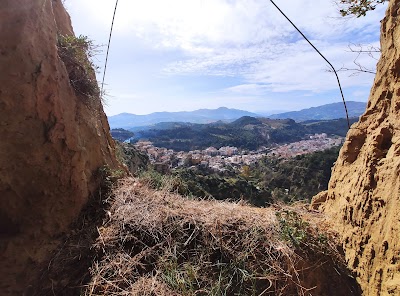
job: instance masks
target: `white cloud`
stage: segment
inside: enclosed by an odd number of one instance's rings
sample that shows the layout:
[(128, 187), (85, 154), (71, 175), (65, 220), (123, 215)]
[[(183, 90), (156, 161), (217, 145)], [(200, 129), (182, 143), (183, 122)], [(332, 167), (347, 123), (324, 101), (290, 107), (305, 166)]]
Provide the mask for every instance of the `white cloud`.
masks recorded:
[(266, 90), (266, 86), (265, 85), (255, 84), (241, 84), (232, 87), (226, 88), (226, 91), (238, 94), (258, 95), (259, 95), (263, 94)]
[[(269, 85), (271, 91), (278, 92), (282, 92), (298, 90), (317, 92), (331, 90), (337, 88), (337, 82), (334, 73), (327, 71), (331, 68), (316, 52), (303, 42), (282, 47), (282, 54), (272, 59), (266, 59), (257, 64), (252, 73), (244, 77), (252, 83), (261, 83)], [(347, 45), (343, 44), (328, 45), (316, 43), (325, 56), (329, 59), (336, 69), (340, 68), (344, 65), (351, 65), (355, 55), (343, 53)], [(373, 76), (367, 77), (350, 76), (345, 73), (340, 73), (342, 86), (347, 87), (365, 85), (370, 85)], [(365, 63), (370, 62), (370, 60), (361, 61)], [(374, 64), (369, 66), (374, 68)]]
[[(331, 90), (337, 88), (337, 83), (334, 73), (328, 71), (329, 66), (318, 53), (313, 50), (305, 41), (290, 43), (265, 44), (265, 48), (255, 46), (248, 48), (234, 48), (222, 50), (200, 56), (196, 55), (192, 58), (171, 64), (164, 70), (170, 74), (196, 74), (221, 76), (241, 76), (247, 83), (245, 88), (242, 84), (229, 90), (243, 92), (247, 91), (259, 94), (267, 91), (282, 92), (299, 90), (317, 92)], [(337, 70), (343, 67), (354, 68), (353, 62), (357, 54), (348, 52), (347, 43), (329, 44), (315, 41), (316, 45), (331, 62)], [(352, 72), (340, 72), (340, 76), (343, 86), (347, 87), (356, 86), (366, 86), (371, 84), (374, 75), (349, 76)], [(362, 55), (356, 60), (369, 69), (375, 69), (376, 60), (372, 59), (366, 55)]]
[[(217, 76), (232, 77), (236, 79), (236, 86), (221, 86), (221, 93), (235, 95), (243, 99), (249, 96), (259, 96), (273, 92), (278, 93), (296, 91), (304, 91), (312, 93), (326, 92), (337, 88), (336, 80), (333, 74), (326, 71), (328, 66), (299, 35), (268, 0), (150, 0), (140, 1), (120, 0), (116, 16), (112, 48), (127, 47), (128, 55), (112, 57), (119, 60), (121, 65), (129, 64), (128, 59), (134, 60), (136, 56), (129, 56), (129, 48), (141, 48), (148, 51), (148, 59), (152, 60), (152, 52), (163, 53), (176, 52), (175, 57), (161, 60), (157, 69), (152, 65), (155, 71), (168, 77), (176, 77), (179, 84), (179, 77)], [(274, 0), (280, 7), (329, 59), (337, 69), (344, 66), (349, 68), (353, 67), (354, 54), (346, 52), (349, 42), (359, 43), (378, 42), (379, 21), (383, 16), (384, 4), (363, 18), (345, 19), (339, 17), (337, 8), (332, 0)], [(106, 43), (115, 2), (107, 0), (67, 0), (66, 4), (73, 16), (80, 16), (72, 20), (80, 33), (89, 35), (101, 44)], [(341, 72), (340, 76), (344, 87), (361, 87), (371, 85), (373, 77), (363, 75), (347, 77), (351, 73)], [(119, 73), (135, 72), (136, 77), (148, 72), (144, 68), (130, 68), (108, 74), (121, 84), (130, 85)], [(374, 68), (376, 61), (362, 55), (358, 60), (369, 68)], [(149, 98), (155, 88), (146, 93)], [(159, 98), (163, 95), (161, 90), (156, 96)]]
[[(215, 8), (221, 18), (205, 18), (208, 25), (202, 30), (195, 30), (187, 23), (188, 19), (182, 17), (175, 28), (167, 32), (175, 32), (168, 36), (168, 46), (180, 47), (187, 56), (167, 66), (164, 71), (170, 74), (179, 74), (229, 76), (240, 76), (251, 85), (261, 83), (269, 86), (261, 89), (277, 92), (300, 90), (319, 92), (333, 89), (337, 87), (336, 79), (333, 74), (326, 71), (328, 67), (325, 61), (304, 41), (299, 41), (299, 35), (268, 1), (239, 1), (204, 1), (207, 5), (200, 9), (199, 16), (194, 23), (201, 28), (204, 13)], [(291, 2), (277, 2), (307, 35), (338, 69), (342, 67), (352, 68), (355, 56), (346, 52), (348, 42), (377, 41), (376, 34), (383, 7), (377, 12), (372, 12), (367, 18), (343, 20), (337, 17), (337, 10), (330, 0), (314, 2), (302, 0)], [(371, 79), (362, 77), (349, 77), (343, 74), (344, 86), (364, 86), (371, 83)], [(363, 56), (357, 59), (371, 69), (375, 68), (375, 61)]]

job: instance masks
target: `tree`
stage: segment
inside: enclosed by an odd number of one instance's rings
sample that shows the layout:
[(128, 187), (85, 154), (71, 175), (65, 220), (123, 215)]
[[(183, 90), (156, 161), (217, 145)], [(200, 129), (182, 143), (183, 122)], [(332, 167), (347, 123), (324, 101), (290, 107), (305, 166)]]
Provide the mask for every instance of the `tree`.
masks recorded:
[(354, 15), (357, 17), (365, 16), (368, 11), (373, 10), (375, 9), (377, 5), (386, 1), (388, 0), (340, 0), (340, 6), (343, 6), (343, 9), (339, 10), (342, 15), (343, 16)]
[[(348, 71), (352, 72), (351, 76), (357, 75), (361, 73), (366, 73), (376, 75), (376, 70), (368, 68), (361, 64), (358, 60), (360, 56), (365, 54), (374, 59), (377, 60), (381, 51), (379, 48), (372, 45), (352, 44), (349, 47), (350, 51), (357, 54), (357, 56), (353, 62), (355, 66), (350, 68), (344, 66), (336, 71)], [(381, 4), (389, 0), (341, 0), (336, 2), (340, 8), (341, 6), (340, 12), (342, 16), (348, 16), (353, 15), (357, 17), (365, 16), (367, 12), (375, 9), (378, 4)]]
[(242, 169), (241, 176), (247, 180), (249, 179), (251, 175), (251, 171), (249, 166), (248, 165), (244, 165), (243, 167), (242, 165)]

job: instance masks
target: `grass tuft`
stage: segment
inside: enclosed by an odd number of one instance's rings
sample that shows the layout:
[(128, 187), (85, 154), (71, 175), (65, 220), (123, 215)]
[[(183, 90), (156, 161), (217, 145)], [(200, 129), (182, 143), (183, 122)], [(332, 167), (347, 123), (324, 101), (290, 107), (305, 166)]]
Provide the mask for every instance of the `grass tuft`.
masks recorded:
[(77, 94), (87, 98), (92, 101), (102, 97), (94, 72), (97, 68), (91, 60), (94, 56), (97, 48), (90, 39), (86, 36), (81, 35), (77, 37), (72, 35), (58, 35), (58, 52), (61, 59), (64, 63), (67, 69), (71, 85)]

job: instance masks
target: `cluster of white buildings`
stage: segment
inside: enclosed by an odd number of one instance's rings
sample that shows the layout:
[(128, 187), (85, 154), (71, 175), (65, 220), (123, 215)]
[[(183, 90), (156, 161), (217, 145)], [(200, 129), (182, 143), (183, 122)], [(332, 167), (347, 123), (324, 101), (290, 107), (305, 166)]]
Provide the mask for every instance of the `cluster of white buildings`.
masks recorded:
[(223, 171), (228, 167), (235, 167), (239, 168), (244, 165), (249, 165), (256, 162), (264, 156), (274, 156), (284, 158), (289, 158), (297, 155), (304, 154), (327, 149), (342, 144), (344, 138), (338, 137), (334, 138), (330, 138), (325, 134), (316, 134), (311, 136), (306, 140), (278, 146), (268, 150), (264, 147), (256, 151), (250, 151), (244, 152), (235, 147), (227, 146), (219, 148), (212, 147), (202, 150), (197, 150), (186, 152), (182, 151), (176, 152), (171, 149), (156, 147), (149, 141), (138, 141), (134, 146), (139, 150), (147, 154), (151, 162), (155, 164), (166, 166), (170, 168), (193, 166), (199, 166), (208, 167), (216, 171)]
[(248, 165), (256, 161), (266, 154), (258, 151), (253, 151), (246, 153), (242, 152), (237, 147), (225, 146), (218, 149), (213, 146), (203, 150), (197, 150), (186, 152), (182, 151), (176, 152), (170, 149), (155, 147), (150, 141), (139, 141), (134, 145), (138, 150), (147, 154), (152, 163), (169, 163), (171, 168), (176, 167), (182, 167), (196, 165), (207, 167), (219, 171), (223, 171), (227, 165), (234, 166), (232, 167), (239, 166), (246, 164)]
[(342, 137), (329, 138), (324, 132), (323, 134), (316, 134), (308, 137), (309, 139), (282, 145), (272, 149), (267, 155), (272, 156), (283, 158), (288, 158), (293, 157), (299, 155), (306, 154), (331, 148), (331, 147), (341, 145), (345, 139)]

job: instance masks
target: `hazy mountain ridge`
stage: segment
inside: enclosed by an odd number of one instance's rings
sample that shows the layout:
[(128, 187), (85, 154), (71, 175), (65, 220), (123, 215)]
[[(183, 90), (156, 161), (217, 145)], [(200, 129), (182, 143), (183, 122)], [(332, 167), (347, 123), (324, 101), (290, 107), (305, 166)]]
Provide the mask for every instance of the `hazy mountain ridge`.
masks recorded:
[[(129, 113), (123, 113), (108, 117), (109, 122), (111, 129), (121, 128), (128, 129), (132, 131), (147, 130), (153, 125), (161, 124), (165, 126), (170, 122), (183, 124), (188, 123), (206, 124), (220, 121), (228, 123), (238, 119), (244, 116), (255, 117), (267, 117), (273, 119), (292, 119), (298, 122), (302, 121), (317, 120), (329, 120), (342, 118), (346, 117), (342, 101), (339, 102), (301, 110), (270, 115), (268, 116), (243, 110), (221, 107), (217, 109), (201, 109), (193, 111), (171, 112), (157, 112), (146, 115), (137, 115)], [(365, 111), (366, 103), (362, 102), (348, 101), (347, 106), (350, 117), (358, 117)], [(160, 126), (155, 126), (156, 129), (160, 129)]]
[(164, 122), (180, 122), (203, 123), (209, 123), (221, 120), (228, 121), (226, 122), (232, 121), (243, 116), (256, 116), (258, 114), (242, 110), (226, 108), (227, 107), (221, 107), (217, 109), (201, 109), (193, 111), (171, 112), (157, 112), (146, 115), (138, 115), (127, 113), (123, 113), (113, 116), (108, 116), (110, 127), (113, 128), (123, 128), (128, 129), (140, 126), (146, 126)]
[[(274, 114), (267, 117), (274, 119), (284, 119), (289, 118), (294, 120), (298, 122), (302, 121), (315, 120), (330, 120), (334, 119), (345, 118), (346, 116), (345, 110), (342, 102), (338, 102), (336, 103), (328, 104), (316, 107), (313, 107), (296, 111)], [(366, 102), (347, 101), (346, 104), (348, 111), (350, 117), (358, 117), (363, 114), (366, 108)]]

